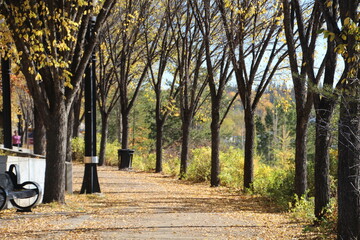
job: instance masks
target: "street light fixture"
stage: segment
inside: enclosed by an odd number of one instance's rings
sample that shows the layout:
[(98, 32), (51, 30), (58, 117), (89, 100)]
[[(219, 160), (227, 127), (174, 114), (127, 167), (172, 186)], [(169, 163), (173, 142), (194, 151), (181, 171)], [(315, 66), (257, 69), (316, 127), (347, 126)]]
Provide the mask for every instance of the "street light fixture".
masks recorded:
[[(96, 74), (96, 57), (94, 50), (85, 72), (85, 158), (84, 160), (85, 164), (85, 168), (83, 182), (82, 187), (80, 193), (100, 193), (100, 187), (98, 179), (97, 170), (98, 158), (96, 155), (96, 82), (95, 78)], [(86, 40), (89, 42), (93, 36), (93, 29), (95, 24), (96, 18), (95, 16), (91, 16), (90, 19), (88, 29), (86, 36)], [(97, 1), (93, 1), (94, 7)]]

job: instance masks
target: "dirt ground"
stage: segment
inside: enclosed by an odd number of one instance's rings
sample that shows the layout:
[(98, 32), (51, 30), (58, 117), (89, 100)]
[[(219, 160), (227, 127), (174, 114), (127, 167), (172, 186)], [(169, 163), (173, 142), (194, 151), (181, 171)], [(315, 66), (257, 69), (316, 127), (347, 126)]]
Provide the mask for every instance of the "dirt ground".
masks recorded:
[(313, 234), (303, 232), (304, 223), (300, 223), (293, 220), (285, 213), (279, 213), (262, 199), (256, 197), (243, 195), (236, 192), (231, 192), (225, 188), (212, 188), (204, 184), (192, 184), (159, 174), (130, 171), (119, 171), (113, 167), (98, 167), (98, 173), (102, 194), (78, 194), (81, 187), (84, 165), (74, 165), (74, 187), (75, 193), (66, 196), (66, 205), (52, 204), (43, 204), (33, 209), (32, 213), (18, 213), (13, 209), (5, 210), (0, 212), (0, 233), (1, 239), (257, 239), (314, 239)]

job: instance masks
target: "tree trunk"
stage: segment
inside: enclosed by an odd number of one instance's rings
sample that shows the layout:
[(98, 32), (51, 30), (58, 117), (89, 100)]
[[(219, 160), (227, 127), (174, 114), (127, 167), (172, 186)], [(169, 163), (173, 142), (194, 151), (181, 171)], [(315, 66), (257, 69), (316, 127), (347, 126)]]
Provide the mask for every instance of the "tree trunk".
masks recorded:
[(360, 196), (359, 192), (360, 186), (360, 144), (359, 140), (360, 132), (360, 104), (357, 99), (353, 99), (347, 102), (350, 99), (342, 99), (340, 110), (339, 133), (339, 140), (338, 144), (339, 148), (338, 179), (338, 239), (347, 239), (351, 240), (360, 239)]
[(67, 131), (67, 144), (66, 157), (66, 161), (68, 162), (72, 162), (72, 150), (71, 141), (73, 134), (72, 130), (73, 132), (74, 116), (74, 112), (70, 111), (69, 113), (68, 120), (67, 126), (68, 124)]
[[(332, 97), (324, 96), (320, 97), (320, 94), (314, 93), (314, 104), (316, 115), (316, 128), (315, 163), (315, 210), (314, 208), (315, 217), (319, 220), (323, 219), (330, 201), (330, 189), (329, 170), (330, 164), (329, 149), (331, 145), (331, 131), (330, 124), (336, 103), (334, 98), (336, 97), (334, 93)], [(326, 57), (323, 90), (328, 91), (327, 89), (333, 89), (335, 72), (337, 63), (337, 54), (335, 50), (336, 44), (335, 42), (328, 39), (328, 47)]]
[(212, 111), (211, 132), (211, 137), (212, 135), (211, 144), (211, 187), (215, 187), (219, 186), (220, 182), (219, 176), (220, 170), (219, 150), (220, 144), (220, 102), (217, 98), (212, 101)]
[(117, 138), (119, 143), (123, 142), (122, 141), (122, 116), (121, 105), (119, 102), (118, 106), (119, 106), (117, 111), (116, 112), (117, 119), (116, 124), (118, 126), (117, 129)]
[(165, 119), (162, 119), (161, 114), (161, 88), (157, 87), (160, 85), (156, 86), (156, 110), (155, 108), (156, 114), (156, 165), (155, 172), (158, 173), (162, 172), (162, 157), (163, 137), (163, 130)]
[(129, 118), (127, 113), (122, 112), (122, 145), (121, 143), (122, 149), (128, 149), (129, 127)]
[(34, 133), (33, 138), (34, 150), (34, 154), (45, 155), (46, 149), (46, 130), (42, 120), (40, 116), (39, 117), (39, 112), (37, 111), (35, 107), (34, 108)]
[(252, 187), (253, 179), (253, 174), (254, 168), (253, 164), (254, 148), (254, 136), (255, 132), (254, 123), (254, 114), (250, 107), (248, 105), (245, 110), (244, 118), (245, 122), (245, 147), (244, 168), (244, 190), (248, 189)]
[(157, 119), (156, 122), (156, 130), (157, 128), (156, 137), (156, 167), (155, 172), (158, 173), (162, 172), (162, 154), (163, 136), (163, 121), (162, 121), (159, 119)]
[(103, 112), (101, 112), (102, 127), (101, 128), (101, 137), (100, 146), (99, 157), (99, 161), (98, 165), (101, 166), (105, 164), (106, 164), (105, 159), (106, 146), (108, 133), (108, 114)]
[(47, 144), (46, 153), (46, 161), (45, 184), (43, 202), (48, 203), (56, 201), (56, 202), (65, 203), (65, 194), (64, 196), (65, 188), (65, 170), (66, 148), (67, 126), (67, 116), (65, 106), (61, 106), (58, 110), (52, 117), (52, 122), (47, 124), (47, 135), (46, 133), (47, 142), (53, 144)]
[(82, 104), (81, 104), (80, 100), (83, 94), (82, 95), (82, 91), (79, 92), (81, 93), (78, 93), (74, 100), (72, 112), (73, 112), (73, 122), (72, 129), (73, 127), (72, 134), (73, 138), (79, 137), (79, 133), (81, 121), (81, 115), (80, 117), (81, 108)]
[(189, 113), (183, 113), (187, 115), (185, 117), (184, 115), (184, 120), (182, 124), (182, 146), (181, 151), (180, 170), (180, 179), (186, 178), (185, 177), (187, 172), (189, 148), (190, 133), (191, 121), (191, 117)]
[(299, 197), (303, 196), (306, 192), (307, 188), (307, 149), (306, 144), (308, 123), (307, 125), (308, 118), (301, 113), (297, 112), (296, 134), (296, 138), (295, 142), (296, 146), (295, 155), (295, 194)]
[(330, 121), (332, 117), (333, 110), (335, 103), (323, 98), (316, 108), (316, 131), (315, 154), (315, 170), (314, 168), (315, 176), (315, 214), (316, 218), (320, 220), (324, 215), (330, 201), (330, 191), (329, 168), (330, 165), (329, 160), (329, 149), (331, 142), (331, 136)]

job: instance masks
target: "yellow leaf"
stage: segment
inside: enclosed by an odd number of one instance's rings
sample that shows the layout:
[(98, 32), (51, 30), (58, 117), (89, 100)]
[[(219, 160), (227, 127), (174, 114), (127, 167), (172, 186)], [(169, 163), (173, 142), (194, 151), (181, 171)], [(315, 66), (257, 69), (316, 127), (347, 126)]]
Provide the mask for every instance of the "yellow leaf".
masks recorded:
[(348, 16), (346, 19), (345, 17), (344, 24), (345, 25), (349, 25), (350, 21), (350, 19)]
[(42, 78), (40, 74), (38, 72), (35, 78), (35, 80), (39, 80), (38, 81), (42, 80)]

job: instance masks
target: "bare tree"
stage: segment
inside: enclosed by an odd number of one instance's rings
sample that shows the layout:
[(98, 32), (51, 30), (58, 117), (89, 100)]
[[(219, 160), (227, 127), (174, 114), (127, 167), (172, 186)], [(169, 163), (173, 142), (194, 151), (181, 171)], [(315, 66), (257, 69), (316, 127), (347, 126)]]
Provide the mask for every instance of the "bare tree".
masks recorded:
[(190, 0), (182, 2), (181, 8), (178, 12), (175, 19), (176, 25), (174, 30), (176, 31), (175, 39), (176, 47), (176, 52), (175, 63), (181, 89), (179, 97), (180, 101), (180, 109), (182, 124), (182, 140), (180, 166), (180, 178), (184, 178), (187, 171), (189, 147), (190, 132), (194, 116), (201, 105), (202, 96), (207, 85), (207, 77), (202, 66), (204, 61), (204, 44), (201, 38), (201, 35), (199, 27), (196, 23), (195, 17), (190, 4)]
[(146, 31), (147, 61), (149, 62), (150, 82), (155, 93), (156, 103), (155, 111), (156, 133), (156, 165), (155, 172), (162, 172), (162, 166), (163, 136), (164, 126), (169, 115), (172, 113), (175, 100), (179, 93), (180, 85), (176, 84), (177, 77), (175, 76), (166, 83), (168, 88), (165, 95), (163, 91), (164, 83), (164, 75), (167, 70), (167, 66), (171, 59), (172, 55), (174, 52), (174, 37), (173, 24), (175, 13), (178, 9), (180, 5), (178, 1), (164, 0), (164, 7), (160, 8), (155, 12), (156, 20), (148, 23), (149, 27), (149, 31)]
[[(222, 118), (220, 112), (226, 85), (230, 81), (233, 71), (226, 36), (222, 28), (221, 19), (215, 1), (206, 0), (204, 1), (193, 1), (192, 5), (195, 10), (197, 22), (200, 28), (201, 34), (202, 34), (205, 48), (205, 55), (207, 70), (208, 84), (210, 89), (211, 101), (211, 181), (211, 186), (219, 186), (220, 182), (219, 176), (220, 170), (220, 162), (219, 158), (220, 148), (220, 128), (222, 121), (226, 115), (227, 110)], [(231, 100), (229, 108), (234, 101)], [(234, 100), (238, 95), (236, 94), (233, 99)]]
[(260, 100), (283, 60), (286, 56), (285, 45), (279, 41), (279, 35), (282, 30), (278, 20), (281, 13), (281, 8), (276, 1), (262, 1), (258, 0), (238, 2), (236, 1), (229, 1), (233, 8), (226, 8), (224, 0), (217, 0), (218, 5), (221, 12), (222, 20), (230, 50), (230, 54), (240, 97), (244, 109), (245, 133), (245, 150), (244, 173), (244, 189), (250, 188), (254, 180), (253, 174), (254, 140), (254, 132), (255, 128), (254, 119), (254, 114)]
[(116, 69), (114, 75), (118, 83), (120, 91), (120, 100), (122, 132), (122, 149), (128, 149), (129, 133), (129, 114), (135, 102), (143, 82), (146, 78), (149, 67), (149, 64), (146, 60), (145, 32), (146, 30), (144, 23), (148, 17), (153, 3), (149, 0), (127, 0), (119, 3), (114, 11), (117, 14), (116, 18), (119, 24), (116, 31), (117, 37), (118, 40), (112, 43), (112, 49), (114, 58), (112, 63)]
[[(282, 3), (284, 11), (284, 22), (285, 34), (289, 53), (290, 67), (293, 81), (295, 96), (297, 119), (296, 125), (295, 176), (295, 194), (300, 197), (306, 193), (307, 187), (307, 153), (306, 142), (307, 138), (308, 122), (313, 102), (313, 92), (310, 87), (311, 81), (307, 76), (307, 68), (312, 68), (314, 65), (314, 55), (320, 22), (319, 20), (320, 16), (318, 8), (314, 9), (309, 17), (309, 21), (305, 24), (301, 11), (302, 11), (297, 0), (289, 2), (288, 0), (283, 0)], [(296, 44), (295, 39), (297, 39), (296, 34), (298, 34), (300, 39), (300, 43), (303, 53), (301, 58), (296, 50)], [(295, 27), (295, 19), (297, 24)]]
[[(98, 71), (99, 73), (96, 80), (97, 84), (97, 100), (101, 117), (101, 136), (99, 154), (99, 166), (106, 164), (105, 159), (106, 146), (108, 135), (108, 131), (109, 117), (112, 111), (118, 102), (120, 97), (120, 90), (119, 85), (115, 76), (115, 71), (117, 70), (113, 63), (119, 62), (119, 55), (115, 55), (116, 52), (113, 46), (116, 46), (120, 40), (118, 35), (114, 34), (117, 30), (114, 27), (114, 21), (118, 20), (110, 17), (103, 32), (103, 36), (100, 43)], [(112, 23), (108, 22), (112, 21)]]
[[(296, 21), (296, 26), (300, 41), (300, 45), (303, 55), (303, 65), (305, 69), (301, 69), (306, 72), (309, 82), (315, 87), (307, 91), (312, 91), (314, 99), (314, 104), (316, 116), (316, 131), (315, 154), (315, 215), (320, 220), (325, 214), (327, 205), (329, 204), (330, 198), (329, 167), (329, 149), (331, 142), (331, 135), (330, 122), (336, 101), (336, 94), (333, 88), (335, 78), (336, 62), (336, 58), (335, 45), (333, 41), (328, 40), (327, 45), (327, 51), (319, 67), (314, 65), (314, 51), (316, 47), (316, 37), (323, 23), (323, 17), (318, 3), (305, 4), (301, 5), (299, 1), (292, 1), (291, 5), (285, 4), (286, 15), (287, 19), (293, 11), (293, 17), (292, 21)], [(317, 91), (313, 91), (320, 83), (323, 76), (322, 86)], [(300, 186), (297, 186), (296, 194), (300, 194)], [(287, 23), (286, 30), (288, 32), (291, 25)], [(313, 10), (309, 16), (306, 12), (309, 9)], [(292, 61), (296, 61), (293, 57)]]

